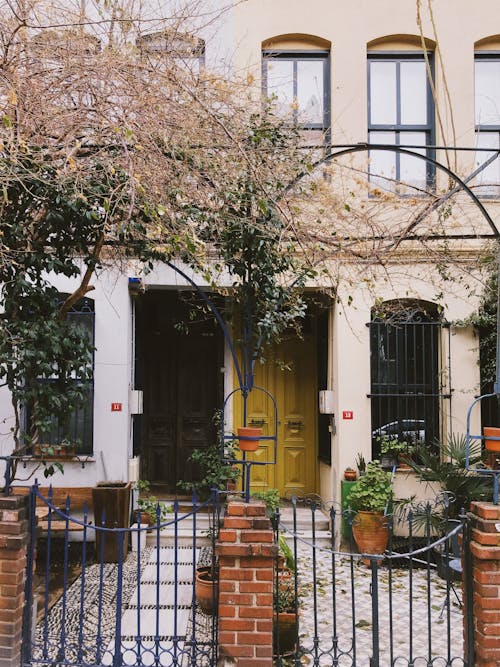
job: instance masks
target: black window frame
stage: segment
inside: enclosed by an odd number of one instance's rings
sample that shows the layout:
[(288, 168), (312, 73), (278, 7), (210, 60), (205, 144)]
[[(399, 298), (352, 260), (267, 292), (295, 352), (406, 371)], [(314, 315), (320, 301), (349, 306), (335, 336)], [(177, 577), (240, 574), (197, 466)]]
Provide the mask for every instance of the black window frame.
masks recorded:
[[(91, 337), (93, 351), (90, 361), (92, 372), (92, 381), (83, 381), (79, 378), (74, 378), (74, 382), (79, 382), (86, 387), (88, 393), (86, 402), (72, 411), (70, 419), (71, 434), (62, 433), (60, 425), (54, 421), (53, 427), (49, 433), (40, 434), (40, 438), (44, 445), (59, 445), (63, 439), (70, 440), (71, 444), (75, 445), (75, 452), (77, 456), (92, 456), (94, 445), (94, 402), (95, 344), (95, 301), (89, 297), (85, 296), (72, 305), (66, 316), (71, 321), (83, 317), (88, 318), (90, 326), (86, 327)], [(25, 405), (24, 416), (25, 430), (29, 431), (30, 419), (30, 407)], [(69, 294), (60, 292), (58, 300), (59, 305), (63, 304)], [(78, 428), (79, 415), (83, 412), (82, 424), (83, 426), (81, 434)], [(39, 380), (39, 382), (51, 382), (50, 379)]]
[[(474, 121), (475, 133), (477, 136), (481, 133), (486, 134), (496, 134), (498, 139), (498, 150), (500, 150), (500, 117), (498, 123), (494, 124), (476, 124), (476, 83), (475, 66), (478, 61), (500, 62), (500, 51), (494, 50), (492, 51), (475, 51), (474, 56)], [(500, 182), (496, 187), (496, 193), (481, 192), (482, 187), (486, 188), (495, 186), (482, 185), (481, 183), (477, 183), (476, 187), (477, 195), (483, 199), (500, 199)], [(480, 155), (482, 156), (481, 163), (488, 159), (489, 153), (486, 151), (481, 151)], [(493, 154), (496, 149), (492, 149)]]
[[(427, 124), (403, 124), (399, 122), (401, 117), (401, 84), (400, 64), (404, 62), (419, 61), (426, 63), (423, 51), (368, 51), (367, 58), (367, 107), (368, 129), (368, 143), (370, 143), (370, 132), (390, 132), (395, 134), (396, 145), (400, 145), (400, 137), (402, 132), (424, 132), (426, 136), (426, 156), (435, 159), (435, 136), (436, 132), (435, 121), (435, 107), (429, 75), (426, 76), (427, 92)], [(392, 62), (396, 63), (396, 107), (397, 120), (396, 124), (372, 124), (371, 119), (371, 63), (376, 61)], [(435, 166), (427, 160), (426, 165), (426, 188), (435, 189)], [(400, 178), (401, 174), (401, 154), (395, 151), (396, 174), (388, 179), (388, 184), (392, 178), (398, 183), (402, 182)], [(410, 182), (403, 187), (414, 190), (410, 193), (399, 193), (396, 189), (386, 188), (402, 196), (418, 196), (418, 192)], [(432, 79), (434, 80), (434, 54), (428, 52), (427, 56), (430, 66)], [(369, 178), (383, 178), (385, 177), (369, 173)]]
[(326, 143), (329, 144), (331, 140), (331, 112), (330, 105), (331, 101), (330, 88), (330, 51), (325, 49), (276, 49), (272, 50), (264, 49), (262, 52), (262, 90), (263, 96), (267, 99), (269, 98), (268, 91), (267, 63), (272, 60), (293, 61), (293, 86), (294, 98), (296, 98), (297, 88), (297, 62), (302, 61), (319, 61), (323, 63), (323, 123), (299, 123), (299, 112), (297, 108), (292, 110), (293, 125), (301, 130), (320, 131), (324, 133)]
[(410, 299), (397, 299), (383, 303), (380, 307), (372, 309), (371, 320), (367, 325), (370, 331), (370, 388), (372, 454), (373, 458), (380, 458), (380, 435), (394, 435), (410, 444), (418, 444), (433, 449), (440, 438), (443, 413), (443, 400), (451, 398), (451, 388), (442, 386), (442, 375), (444, 364), (443, 336), (445, 331), (450, 335), (450, 328), (436, 304)]

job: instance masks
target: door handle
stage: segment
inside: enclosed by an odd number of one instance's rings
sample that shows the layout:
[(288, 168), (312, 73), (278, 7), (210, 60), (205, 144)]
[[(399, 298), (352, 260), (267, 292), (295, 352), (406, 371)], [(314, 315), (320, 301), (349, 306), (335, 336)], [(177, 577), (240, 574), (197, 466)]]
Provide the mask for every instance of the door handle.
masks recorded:
[(251, 419), (250, 421), (250, 425), (258, 427), (262, 427), (265, 425), (266, 421), (265, 419)]

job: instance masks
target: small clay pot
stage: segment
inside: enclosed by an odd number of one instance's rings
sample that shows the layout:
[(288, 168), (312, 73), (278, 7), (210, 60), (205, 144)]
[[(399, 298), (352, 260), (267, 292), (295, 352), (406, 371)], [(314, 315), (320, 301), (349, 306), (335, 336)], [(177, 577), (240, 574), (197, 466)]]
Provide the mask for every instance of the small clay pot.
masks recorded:
[(214, 611), (214, 604), (217, 604), (217, 599), (216, 597), (218, 581), (213, 578), (212, 568), (209, 566), (205, 566), (197, 569), (196, 574), (196, 600), (201, 609), (207, 614), (213, 615)]
[(347, 481), (355, 481), (357, 478), (357, 474), (355, 470), (351, 470), (347, 469), (344, 472), (344, 479)]
[[(500, 452), (500, 428), (494, 427), (484, 427), (483, 429), (485, 440), (485, 444), (486, 450), (496, 452)], [(498, 440), (491, 440), (492, 437), (499, 438)]]
[(258, 427), (240, 427), (237, 429), (239, 442), (239, 447), (241, 451), (257, 451), (259, 444), (259, 439), (262, 434), (262, 429)]

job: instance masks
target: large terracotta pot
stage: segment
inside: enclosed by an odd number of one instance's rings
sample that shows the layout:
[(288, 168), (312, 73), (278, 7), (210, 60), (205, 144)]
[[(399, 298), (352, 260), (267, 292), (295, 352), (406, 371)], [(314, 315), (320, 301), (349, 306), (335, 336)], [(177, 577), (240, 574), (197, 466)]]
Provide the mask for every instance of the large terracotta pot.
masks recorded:
[(486, 450), (496, 452), (500, 452), (500, 440), (494, 440), (488, 439), (492, 437), (500, 438), (500, 428), (494, 427), (484, 427), (483, 429), (485, 440), (485, 444)]
[(240, 427), (236, 430), (238, 431), (239, 447), (241, 451), (257, 451), (259, 444), (259, 438), (262, 434), (262, 429), (259, 427)]
[(201, 609), (207, 614), (213, 615), (214, 611), (214, 607), (217, 603), (217, 578), (214, 579), (212, 569), (210, 566), (197, 568), (196, 575), (196, 600)]
[[(387, 546), (389, 535), (389, 530), (387, 517), (380, 513), (365, 511), (358, 511), (354, 518), (352, 529), (353, 535), (360, 553), (373, 554), (383, 554)], [(364, 564), (369, 564), (369, 559), (363, 559)]]

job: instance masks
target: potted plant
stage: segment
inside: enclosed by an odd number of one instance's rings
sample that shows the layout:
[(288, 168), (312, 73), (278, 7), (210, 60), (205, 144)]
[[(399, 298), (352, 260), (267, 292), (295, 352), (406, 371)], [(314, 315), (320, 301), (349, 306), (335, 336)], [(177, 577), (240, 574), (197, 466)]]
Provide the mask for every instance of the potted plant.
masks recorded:
[(257, 450), (259, 445), (259, 439), (262, 435), (262, 428), (258, 427), (250, 427), (247, 426), (243, 427), (238, 427), (237, 431), (238, 435), (238, 445), (240, 450), (249, 452)]
[(286, 570), (290, 572), (295, 572), (295, 561), (294, 556), (292, 550), (289, 545), (284, 534), (280, 534), (278, 540), (278, 545), (279, 549), (278, 556), (278, 569), (282, 572)]
[(344, 480), (349, 481), (354, 481), (357, 479), (357, 475), (356, 470), (351, 467), (347, 467), (344, 472)]
[[(150, 483), (146, 480), (137, 480), (135, 487), (141, 494), (148, 494), (143, 496), (140, 495), (137, 501), (137, 506), (139, 514), (139, 524), (155, 525), (159, 518), (159, 523), (163, 523), (166, 519), (168, 514), (173, 511), (172, 505), (167, 505), (158, 500), (156, 496), (149, 494), (150, 488)], [(137, 515), (133, 518), (137, 519)]]
[(262, 491), (256, 491), (251, 494), (251, 497), (264, 502), (266, 507), (266, 513), (269, 518), (273, 519), (278, 508), (280, 503), (280, 498), (278, 489), (274, 488), (270, 488)]
[(355, 512), (352, 527), (353, 536), (360, 552), (371, 554), (380, 554), (384, 552), (388, 543), (389, 532), (386, 514), (391, 503), (393, 495), (390, 474), (383, 470), (379, 460), (368, 463), (365, 475), (361, 477), (349, 495), (349, 505)]
[(487, 427), (483, 427), (485, 445), (486, 451), (496, 452), (500, 452), (500, 428), (496, 427)]
[(298, 603), (295, 591), (295, 576), (283, 576), (279, 574), (275, 579), (274, 592), (274, 600), (275, 622), (273, 628), (273, 651), (275, 655), (282, 655), (294, 651), (296, 645), (298, 634), (298, 624), (299, 620), (298, 611)]
[(199, 481), (178, 481), (177, 486), (185, 492), (191, 492), (196, 491), (201, 498), (208, 497), (212, 488), (218, 489), (221, 491), (226, 491), (231, 483), (236, 484), (241, 475), (241, 469), (236, 465), (229, 463), (227, 459), (234, 459), (236, 456), (236, 447), (235, 442), (231, 441), (225, 444), (225, 456), (228, 458), (221, 458), (221, 453), (220, 446), (215, 443), (206, 447), (193, 450), (188, 460), (193, 463), (199, 466), (200, 476)]
[[(469, 470), (466, 466), (467, 456), (466, 436), (452, 434), (447, 441), (434, 448), (418, 447), (416, 451), (419, 462), (409, 460), (408, 464), (419, 480), (426, 483), (436, 483), (445, 494), (454, 501), (448, 504), (447, 511), (447, 517), (451, 519), (458, 518), (462, 508), (468, 511), (472, 500), (490, 502), (492, 498), (492, 487), (490, 479), (474, 473), (474, 468), (484, 467), (482, 459), (481, 445), (480, 441), (473, 441), (470, 446), (468, 454), (469, 464)], [(445, 518), (441, 511), (432, 518), (438, 523)]]
[(39, 443), (33, 445), (33, 455), (45, 460), (58, 459), (65, 459), (75, 457), (75, 445), (68, 441), (64, 440), (57, 444), (51, 444), (47, 443), (43, 444)]
[(377, 441), (380, 446), (381, 464), (382, 468), (386, 468), (390, 469), (405, 461), (406, 458), (411, 456), (415, 448), (414, 446), (409, 444), (407, 441), (401, 440), (395, 435), (391, 436), (387, 435), (382, 435), (377, 437)]
[(203, 612), (209, 615), (213, 615), (217, 602), (218, 571), (215, 563), (210, 565), (198, 566), (196, 569), (196, 575), (195, 594), (197, 603)]
[(364, 475), (366, 471), (366, 462), (364, 457), (362, 453), (358, 453), (356, 456), (356, 464), (360, 476)]

